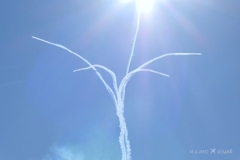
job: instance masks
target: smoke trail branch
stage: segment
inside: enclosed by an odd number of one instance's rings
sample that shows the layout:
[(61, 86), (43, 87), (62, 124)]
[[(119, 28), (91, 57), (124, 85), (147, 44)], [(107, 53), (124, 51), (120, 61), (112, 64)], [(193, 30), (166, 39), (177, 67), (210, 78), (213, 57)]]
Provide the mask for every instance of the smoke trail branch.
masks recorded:
[(133, 43), (130, 56), (129, 61), (127, 66), (126, 75), (129, 73), (131, 62), (134, 55), (135, 47), (138, 34), (139, 31), (140, 21), (141, 12), (138, 12), (137, 25), (133, 41)]
[[(115, 73), (111, 70), (104, 66), (98, 64), (95, 64), (91, 66), (97, 67), (103, 69), (108, 72), (111, 76), (113, 81), (113, 85), (115, 90), (115, 93), (118, 93), (117, 83), (117, 79)], [(91, 67), (84, 67), (86, 68), (82, 68), (74, 70), (73, 72), (76, 72), (85, 70), (92, 69)]]
[(76, 56), (81, 59), (91, 67), (95, 72), (102, 82), (106, 88), (108, 92), (109, 92), (113, 99), (115, 104), (117, 103), (116, 95), (115, 94), (111, 88), (106, 82), (102, 76), (92, 64), (87, 60), (78, 54), (72, 51), (66, 47), (62, 45), (48, 41), (34, 36), (31, 37), (35, 39), (51, 45), (55, 46), (59, 48), (61, 48)]

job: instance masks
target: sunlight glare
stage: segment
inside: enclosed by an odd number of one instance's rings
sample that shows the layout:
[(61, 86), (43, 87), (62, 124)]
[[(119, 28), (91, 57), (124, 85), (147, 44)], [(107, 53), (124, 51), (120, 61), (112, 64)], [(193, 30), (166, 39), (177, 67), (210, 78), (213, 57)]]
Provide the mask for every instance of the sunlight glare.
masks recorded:
[(129, 3), (133, 1), (134, 0), (121, 0), (122, 3)]
[(137, 10), (140, 12), (145, 12), (145, 13), (149, 12), (152, 8), (154, 4), (154, 0), (121, 0), (121, 2), (125, 3), (129, 3), (134, 1), (136, 4)]
[(154, 0), (136, 0), (136, 3), (138, 11), (147, 13), (147, 12), (151, 11), (152, 8), (154, 3)]

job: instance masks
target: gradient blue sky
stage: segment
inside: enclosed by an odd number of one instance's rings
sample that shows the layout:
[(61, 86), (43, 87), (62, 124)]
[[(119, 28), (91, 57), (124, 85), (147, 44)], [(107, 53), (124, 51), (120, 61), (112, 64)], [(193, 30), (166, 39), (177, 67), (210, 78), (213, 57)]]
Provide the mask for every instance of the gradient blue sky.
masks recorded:
[[(0, 6), (0, 50), (0, 160), (56, 160), (60, 154), (66, 153), (75, 155), (75, 160), (121, 160), (121, 152), (118, 141), (119, 131), (115, 107), (110, 96), (94, 72), (90, 70), (75, 73), (71, 72), (76, 68), (87, 67), (84, 62), (63, 50), (32, 39), (31, 35), (64, 45), (80, 54), (91, 62), (101, 64), (113, 70), (116, 74), (119, 80), (124, 76), (130, 52), (135, 29), (137, 15), (133, 3), (127, 5), (111, 0), (70, 0), (66, 1), (60, 0), (39, 1), (33, 0), (11, 1), (3, 0)], [(169, 74), (170, 78), (163, 77), (149, 73), (139, 73), (130, 81), (126, 91), (125, 112), (131, 146), (133, 160), (236, 160), (240, 158), (240, 129), (239, 125), (240, 83), (240, 0), (169, 0), (163, 4), (158, 2), (150, 14), (141, 16), (139, 35), (137, 41), (135, 55), (132, 62), (131, 69), (139, 66), (144, 62), (164, 53), (179, 52), (201, 52), (203, 56), (169, 57), (153, 63), (150, 68)], [(233, 150), (232, 154), (223, 155), (217, 154), (191, 154), (190, 150)], [(109, 75), (102, 72), (107, 81), (111, 82)]]

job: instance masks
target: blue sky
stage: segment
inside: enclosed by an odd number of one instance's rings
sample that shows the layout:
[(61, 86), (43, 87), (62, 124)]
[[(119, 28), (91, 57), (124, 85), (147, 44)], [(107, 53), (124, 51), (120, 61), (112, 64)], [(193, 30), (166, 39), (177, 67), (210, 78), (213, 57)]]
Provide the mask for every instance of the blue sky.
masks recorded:
[[(15, 2), (9, 1), (2, 1), (0, 8), (1, 23), (0, 30), (1, 39), (0, 48), (0, 159), (9, 160), (51, 160), (62, 159), (67, 156), (73, 156), (72, 160), (116, 160), (121, 159), (121, 150), (118, 142), (119, 130), (119, 125), (114, 104), (110, 96), (95, 73), (91, 70), (74, 73), (71, 71), (87, 66), (84, 62), (65, 51), (50, 45), (34, 40), (30, 36), (36, 36), (65, 46), (80, 54), (91, 62), (103, 65), (114, 71), (119, 81), (125, 75), (136, 25), (137, 16), (134, 3), (122, 4), (117, 1), (104, 0), (96, 1), (91, 0), (85, 1), (71, 0), (67, 1), (32, 1), (24, 0)], [(138, 73), (132, 78), (127, 87), (125, 105), (125, 115), (128, 128), (133, 160), (157, 160), (161, 159), (174, 160), (235, 160), (240, 158), (240, 138), (239, 116), (240, 66), (240, 34), (239, 30), (240, 22), (240, 2), (236, 0), (170, 0), (163, 3), (158, 2), (150, 13), (141, 17), (139, 32), (131, 68), (134, 69), (148, 60), (165, 53), (180, 52), (201, 52), (203, 56), (168, 57), (153, 63), (149, 68), (169, 74), (169, 78), (149, 73)], [(101, 71), (107, 82), (111, 83), (110, 75)], [(232, 150), (232, 153), (221, 155), (220, 150), (228, 151)], [(216, 154), (210, 153), (211, 149), (216, 149)], [(209, 153), (195, 154), (203, 150)]]

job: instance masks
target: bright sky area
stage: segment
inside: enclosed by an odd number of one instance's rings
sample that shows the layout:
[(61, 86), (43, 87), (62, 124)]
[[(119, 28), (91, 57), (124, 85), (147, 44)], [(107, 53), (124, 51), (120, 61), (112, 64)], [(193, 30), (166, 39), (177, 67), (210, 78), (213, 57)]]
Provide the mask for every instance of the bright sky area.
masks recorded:
[[(94, 64), (104, 65), (115, 72), (119, 81), (125, 75), (137, 22), (137, 15), (134, 3), (123, 3), (111, 0), (53, 0), (49, 1), (24, 0), (20, 1), (3, 1), (0, 6), (1, 25), (0, 30), (0, 124), (0, 160), (57, 160), (104, 160), (121, 160), (121, 152), (118, 140), (119, 134), (119, 125), (115, 107), (110, 96), (97, 76), (92, 70), (83, 71), (74, 73), (73, 70), (87, 66), (84, 62), (65, 51), (50, 45), (34, 40), (30, 36), (36, 36), (65, 46), (80, 54)], [(240, 129), (239, 125), (240, 83), (240, 44), (240, 0), (172, 0), (156, 1), (151, 11), (142, 15), (140, 20), (139, 33), (136, 43), (136, 47), (130, 70), (134, 69), (148, 60), (163, 54), (177, 52), (200, 52), (203, 56), (168, 57), (150, 64), (149, 68), (171, 75), (169, 78), (146, 72), (136, 74), (129, 83), (126, 90), (125, 111), (125, 116), (129, 133), (133, 160), (236, 160), (240, 158)], [(110, 85), (112, 79), (106, 72), (100, 71)], [(220, 154), (221, 150), (230, 152), (224, 155)], [(211, 153), (214, 148), (216, 153)]]

